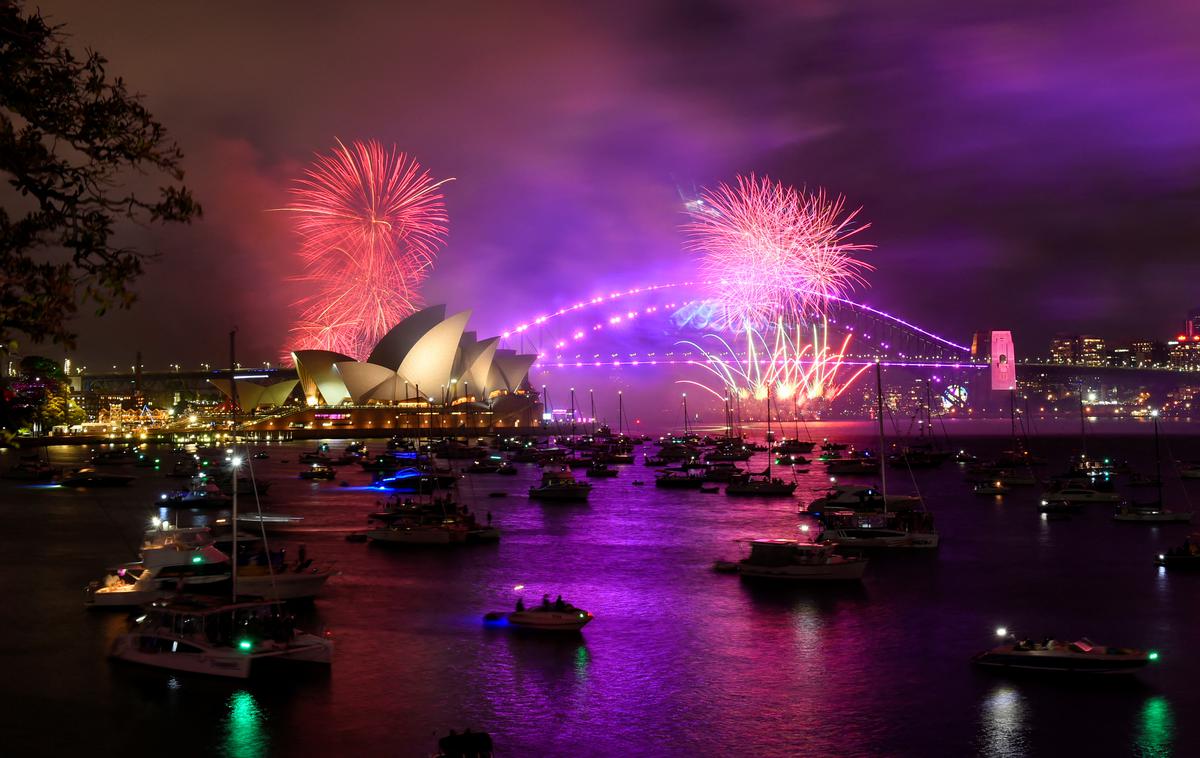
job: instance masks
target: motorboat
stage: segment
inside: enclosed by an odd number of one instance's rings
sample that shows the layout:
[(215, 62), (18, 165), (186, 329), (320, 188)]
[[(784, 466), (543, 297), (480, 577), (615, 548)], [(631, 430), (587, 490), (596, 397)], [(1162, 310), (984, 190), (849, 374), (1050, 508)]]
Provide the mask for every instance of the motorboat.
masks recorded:
[(552, 603), (545, 597), (541, 605), (526, 608), (520, 603), (514, 612), (492, 612), (485, 615), (485, 620), (492, 622), (505, 622), (509, 625), (520, 628), (543, 631), (577, 632), (593, 620), (593, 614), (560, 599)]
[(746, 473), (738, 477), (730, 479), (725, 490), (726, 496), (788, 497), (792, 497), (798, 485), (795, 481), (787, 482), (777, 477), (772, 477), (769, 465), (763, 472), (755, 473)]
[(1162, 484), (1162, 480), (1158, 477), (1134, 472), (1130, 475), (1126, 483), (1130, 487), (1158, 487)]
[(104, 451), (94, 452), (91, 458), (91, 463), (96, 466), (115, 465), (122, 465), (131, 464), (135, 461), (137, 453), (132, 449), (114, 449)]
[[(827, 491), (825, 495), (813, 501), (807, 508), (808, 512), (813, 513), (828, 510), (879, 511), (885, 510), (885, 500), (881, 491), (873, 486), (834, 486)], [(913, 510), (921, 507), (921, 499), (915, 496), (903, 495), (888, 495), (886, 499), (886, 510), (892, 511)]]
[(835, 458), (824, 461), (827, 473), (831, 475), (875, 475), (879, 474), (880, 463), (878, 459), (873, 457), (854, 457), (850, 458)]
[(214, 507), (218, 508), (228, 506), (233, 499), (224, 493), (215, 483), (204, 477), (195, 477), (187, 488), (168, 493), (164, 493), (160, 496), (160, 500), (175, 505), (194, 508)]
[(497, 469), (496, 473), (500, 475), (516, 475), (518, 472), (514, 464), (510, 461), (503, 461)]
[(1052, 488), (1041, 495), (1044, 500), (1054, 500), (1078, 503), (1115, 503), (1120, 501), (1120, 495), (1114, 491), (1105, 491), (1090, 487), (1069, 485), (1060, 487)]
[(496, 542), (500, 537), (500, 532), (489, 523), (485, 526), (477, 522), (475, 516), (452, 501), (435, 498), (433, 502), (415, 502), (410, 499), (400, 500), (396, 498), (385, 510), (369, 514), (367, 537), (376, 542), (406, 545), (453, 545), (471, 543)]
[(1082, 503), (1078, 501), (1055, 499), (1048, 499), (1044, 498), (1039, 501), (1038, 511), (1045, 514), (1052, 514), (1077, 513), (1082, 510)]
[(1191, 523), (1194, 514), (1190, 511), (1177, 512), (1165, 508), (1159, 503), (1138, 504), (1134, 503), (1123, 503), (1116, 508), (1113, 519), (1122, 522), (1167, 523), (1174, 522)]
[(136, 478), (131, 475), (113, 474), (100, 472), (93, 468), (87, 467), (75, 470), (67, 474), (60, 480), (60, 485), (68, 487), (107, 487), (126, 486)]
[[(86, 589), (85, 605), (98, 608), (136, 606), (173, 595), (181, 590), (210, 593), (228, 589), (232, 575), (232, 564), (227, 553), (222, 551), (206, 527), (162, 528), (148, 533), (143, 545), (141, 561), (122, 565), (109, 571), (103, 579), (90, 583)], [(293, 561), (284, 561), (280, 552), (270, 556), (263, 548), (254, 548), (254, 538), (248, 538), (239, 549), (238, 590), (243, 594), (277, 600), (308, 598), (316, 596), (336, 571), (328, 566), (314, 566), (312, 560), (302, 555)], [(259, 562), (253, 559), (260, 554), (267, 559)]]
[(993, 496), (1009, 494), (1012, 488), (1002, 480), (998, 479), (991, 482), (978, 483), (973, 486), (973, 492), (977, 495)]
[(321, 479), (328, 480), (332, 480), (336, 478), (336, 471), (329, 465), (314, 462), (310, 468), (302, 470), (299, 474), (299, 478), (309, 480), (316, 480)]
[(1187, 537), (1180, 546), (1166, 550), (1156, 556), (1155, 564), (1161, 567), (1172, 569), (1191, 570), (1200, 570), (1200, 534), (1192, 534)]
[(550, 470), (544, 470), (540, 484), (530, 487), (529, 494), (530, 499), (565, 501), (583, 501), (587, 499), (592, 487), (591, 483), (577, 481), (567, 466), (560, 466)]
[(749, 557), (736, 562), (718, 561), (714, 564), (714, 569), (723, 573), (736, 573), (745, 578), (782, 581), (860, 581), (867, 565), (867, 560), (852, 556), (843, 556), (834, 552), (834, 545), (830, 543), (803, 542), (792, 539), (757, 539), (750, 542), (751, 550)]
[(256, 460), (264, 460), (269, 459), (269, 454), (265, 451), (258, 451), (253, 454), (252, 458)]
[(657, 474), (655, 478), (655, 487), (670, 489), (700, 489), (706, 482), (702, 475), (696, 475), (688, 472), (667, 469)]
[(804, 441), (797, 439), (785, 439), (774, 446), (774, 452), (783, 455), (804, 455), (812, 452), (816, 443), (811, 441)]
[(242, 679), (248, 678), (257, 666), (265, 661), (304, 662), (327, 665), (332, 662), (333, 640), (297, 630), (290, 616), (285, 615), (276, 603), (260, 601), (230, 602), (220, 598), (201, 596), (181, 596), (152, 602), (134, 622), (131, 630), (115, 638), (110, 654), (112, 658), (138, 664), (191, 673), (200, 673)]
[(1084, 637), (1071, 643), (1047, 638), (1041, 641), (1017, 640), (1008, 635), (1001, 635), (1006, 637), (1005, 643), (973, 656), (972, 662), (977, 665), (997, 668), (1072, 674), (1131, 674), (1157, 660), (1159, 656), (1155, 651), (1100, 645)]
[(591, 478), (609, 478), (619, 476), (619, 471), (602, 462), (593, 462), (586, 470), (586, 475)]
[(503, 463), (497, 456), (487, 458), (473, 460), (471, 464), (466, 468), (466, 472), (472, 474), (490, 474), (497, 473)]
[(721, 482), (725, 483), (739, 478), (746, 473), (737, 467), (732, 463), (719, 462), (708, 465), (704, 470), (703, 478), (707, 482)]

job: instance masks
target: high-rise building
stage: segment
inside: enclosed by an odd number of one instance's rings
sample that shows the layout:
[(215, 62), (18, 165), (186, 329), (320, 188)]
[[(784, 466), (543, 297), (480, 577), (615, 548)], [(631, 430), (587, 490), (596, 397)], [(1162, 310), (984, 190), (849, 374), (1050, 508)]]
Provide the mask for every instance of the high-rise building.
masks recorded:
[(1051, 361), (1055, 363), (1072, 364), (1078, 362), (1080, 353), (1079, 335), (1058, 334), (1051, 340), (1050, 349)]
[(1138, 365), (1143, 366), (1148, 366), (1156, 363), (1156, 344), (1154, 340), (1144, 339), (1133, 339), (1129, 345), (1132, 360)]
[(1106, 361), (1105, 346), (1105, 341), (1101, 338), (1089, 335), (1081, 335), (1079, 338), (1079, 362), (1089, 366), (1099, 366), (1104, 365)]
[(1189, 312), (1184, 323), (1183, 333), (1189, 340), (1195, 337), (1200, 339), (1200, 308), (1195, 308)]

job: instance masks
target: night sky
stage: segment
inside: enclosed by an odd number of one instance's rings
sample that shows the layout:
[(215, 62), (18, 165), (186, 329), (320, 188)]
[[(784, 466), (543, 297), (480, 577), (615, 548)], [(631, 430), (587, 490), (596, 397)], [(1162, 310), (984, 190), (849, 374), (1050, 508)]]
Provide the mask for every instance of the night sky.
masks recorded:
[(685, 278), (691, 264), (683, 251), (679, 191), (756, 171), (795, 185), (823, 186), (863, 206), (876, 271), (860, 299), (963, 342), (975, 328), (1012, 328), (1020, 351), (1043, 353), (1053, 331), (1087, 331), (1110, 337), (1171, 336), (1187, 310), (1199, 304), (1200, 174), (1200, 4), (1185, 2), (836, 2), (527, 4), (513, 3), (106, 3), (54, 0), (40, 3), (44, 15), (67, 25), (76, 43), (100, 50), (179, 140), (205, 219), (189, 227), (134, 232), (132, 238), (165, 253), (140, 285), (141, 301), (131, 312), (80, 323), (79, 364), (128, 363), (139, 346), (147, 366), (222, 360), (227, 328), (236, 323), (245, 359), (273, 359), (286, 346), (293, 301), (306, 291), (294, 281), (296, 240), (284, 215), (267, 211), (287, 203), (287, 185), (314, 155), (343, 140), (375, 138), (412, 153), (438, 177), (457, 177), (446, 192), (452, 232), (425, 290), (427, 300), (475, 310), (475, 324), (484, 332), (612, 288)]

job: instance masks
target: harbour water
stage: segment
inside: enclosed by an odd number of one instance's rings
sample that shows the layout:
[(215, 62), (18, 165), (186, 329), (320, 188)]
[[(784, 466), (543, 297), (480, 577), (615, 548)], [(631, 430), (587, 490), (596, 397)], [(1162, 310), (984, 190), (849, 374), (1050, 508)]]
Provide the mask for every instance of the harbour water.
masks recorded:
[[(460, 483), (460, 499), (481, 516), (489, 511), (504, 533), (500, 543), (452, 549), (397, 549), (346, 541), (382, 496), (366, 487), (370, 476), (347, 466), (334, 482), (299, 481), (297, 455), (312, 442), (269, 446), (270, 459), (253, 461), (255, 476), (275, 481), (262, 509), (304, 516), (302, 528), (275, 539), (340, 569), (321, 597), (296, 611), (305, 629), (331, 631), (337, 646), (332, 670), (269, 681), (228, 682), (115, 664), (105, 657), (127, 614), (84, 610), (82, 588), (109, 566), (130, 560), (159, 494), (178, 483), (145, 468), (131, 487), (89, 491), (0, 481), (0, 594), (4, 599), (2, 729), (5, 755), (427, 756), (448, 728), (486, 729), (503, 756), (712, 755), (951, 756), (1102, 755), (1196, 755), (1200, 729), (1188, 716), (1199, 711), (1200, 576), (1167, 572), (1152, 565), (1155, 554), (1182, 541), (1192, 526), (1115, 523), (1108, 505), (1090, 505), (1070, 520), (1043, 520), (1035, 509), (1039, 488), (1026, 486), (1000, 498), (974, 496), (955, 463), (924, 472), (888, 471), (892, 492), (920, 491), (937, 520), (943, 544), (936, 552), (874, 556), (861, 586), (767, 588), (712, 571), (715, 557), (742, 557), (745, 538), (794, 535), (796, 505), (820, 495), (829, 481), (819, 464), (802, 473), (795, 502), (656, 489), (640, 457), (616, 478), (596, 480), (588, 504), (537, 503), (524, 496), (538, 467), (519, 463), (519, 476), (472, 475)], [(1160, 650), (1161, 660), (1135, 677), (1101, 682), (1008, 676), (970, 666), (970, 655), (995, 644), (993, 630), (1000, 625), (1029, 636), (1077, 637)], [(485, 611), (511, 609), (519, 584), (527, 601), (560, 594), (597, 616), (580, 636), (540, 637), (482, 624)], [(1137, 471), (1153, 472), (1153, 441), (1144, 427), (1140, 433), (1090, 436), (1089, 453), (1129, 459)], [(1030, 443), (1054, 474), (1079, 447), (1078, 437), (1043, 435)], [(810, 433), (875, 447), (869, 424), (824, 424)], [(1200, 485), (1167, 475), (1166, 499), (1175, 510), (1200, 502)], [(953, 443), (985, 456), (1008, 447), (1010, 440), (953, 430)], [(1200, 459), (1200, 436), (1167, 435), (1163, 458)], [(81, 464), (86, 448), (50, 448), (54, 465)]]

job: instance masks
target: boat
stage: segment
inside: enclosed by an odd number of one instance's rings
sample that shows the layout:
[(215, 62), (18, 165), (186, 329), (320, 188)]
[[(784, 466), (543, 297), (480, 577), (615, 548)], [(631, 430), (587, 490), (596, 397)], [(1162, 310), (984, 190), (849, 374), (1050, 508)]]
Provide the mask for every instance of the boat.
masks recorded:
[(115, 465), (124, 465), (133, 463), (137, 455), (136, 451), (132, 449), (114, 449), (110, 450), (94, 452), (91, 458), (91, 463), (96, 466)]
[(741, 477), (729, 480), (724, 493), (728, 496), (786, 497), (792, 497), (797, 487), (797, 482), (787, 482), (777, 477), (770, 477), (769, 471), (758, 474), (752, 474), (748, 473)]
[(192, 480), (187, 488), (160, 495), (161, 500), (174, 505), (194, 508), (215, 507), (226, 507), (233, 499), (224, 493), (216, 484), (205, 477), (198, 476)]
[(799, 581), (860, 581), (867, 565), (867, 560), (852, 556), (843, 556), (834, 552), (834, 545), (830, 543), (803, 542), (793, 539), (757, 539), (750, 542), (751, 550), (749, 557), (736, 562), (718, 561), (714, 564), (714, 569), (723, 573), (736, 573), (745, 578), (794, 582)]
[(561, 466), (543, 472), (540, 484), (530, 487), (529, 494), (530, 499), (564, 501), (585, 501), (592, 488), (590, 483), (577, 481), (567, 466)]
[(655, 487), (670, 489), (699, 489), (706, 483), (702, 475), (694, 475), (688, 472), (668, 469), (657, 474), (655, 478)]
[(898, 495), (889, 495), (885, 497), (879, 489), (872, 486), (833, 486), (825, 494), (811, 502), (806, 510), (812, 513), (828, 510), (880, 511), (885, 510), (893, 511), (912, 510), (920, 507), (921, 503), (920, 498), (914, 496)]
[(497, 469), (496, 473), (500, 475), (516, 475), (518, 472), (516, 468), (511, 461), (503, 461)]
[(1078, 503), (1115, 503), (1120, 501), (1120, 495), (1114, 491), (1105, 491), (1091, 487), (1070, 484), (1059, 487), (1053, 487), (1042, 494), (1042, 500), (1054, 500)]
[(228, 601), (221, 598), (201, 596), (182, 596), (152, 602), (135, 621), (131, 629), (115, 638), (109, 657), (128, 662), (178, 671), (247, 679), (258, 665), (267, 661), (304, 662), (327, 665), (332, 662), (333, 640), (297, 630), (291, 617), (283, 613), (278, 604), (266, 601)]
[(46, 462), (35, 458), (31, 459), (23, 459), (0, 474), (1, 478), (25, 481), (44, 482), (50, 481), (55, 473), (55, 469)]
[(332, 480), (336, 478), (336, 472), (331, 466), (319, 463), (313, 463), (310, 468), (302, 470), (299, 474), (299, 478), (303, 479), (312, 480), (322, 479), (327, 480)]
[(1182, 512), (1172, 511), (1161, 506), (1160, 502), (1145, 504), (1123, 503), (1116, 508), (1113, 519), (1122, 522), (1138, 522), (1153, 523), (1176, 522), (1191, 523), (1194, 514), (1190, 511)]
[(252, 458), (256, 460), (264, 460), (269, 459), (269, 454), (265, 451), (258, 451), (253, 454)]
[(700, 487), (698, 491), (703, 494), (717, 494), (720, 492), (720, 488), (715, 485), (705, 485)]
[[(89, 584), (85, 604), (91, 607), (121, 607), (139, 605), (174, 594), (182, 589), (209, 593), (224, 590), (227, 595), (232, 576), (232, 564), (229, 556), (234, 552), (232, 536), (217, 538), (208, 527), (177, 527), (161, 524), (144, 535), (140, 561), (126, 564), (110, 570), (104, 578)], [(336, 572), (331, 566), (315, 565), (303, 545), (292, 560), (287, 560), (285, 551), (271, 553), (262, 541), (250, 535), (240, 534), (238, 542), (238, 593), (276, 600), (285, 600), (315, 597)], [(237, 522), (258, 524), (271, 518), (270, 514), (241, 514)]]
[(475, 474), (491, 474), (499, 472), (502, 463), (498, 456), (495, 456), (487, 458), (481, 459), (476, 459), (466, 468), (466, 473)]
[(100, 472), (93, 468), (88, 467), (75, 470), (67, 474), (60, 480), (60, 485), (68, 487), (112, 487), (129, 485), (136, 477), (130, 475), (113, 474)]
[(514, 612), (491, 612), (485, 615), (485, 620), (491, 622), (504, 622), (515, 627), (540, 631), (577, 632), (593, 620), (593, 614), (560, 599), (552, 603), (545, 596), (541, 605), (527, 608), (519, 602)]
[(620, 472), (605, 463), (599, 462), (595, 462), (586, 469), (586, 475), (591, 478), (609, 478), (618, 476)]
[(907, 511), (882, 514), (862, 514), (854, 512), (829, 512), (822, 514), (823, 531), (819, 540), (835, 543), (837, 548), (870, 549), (933, 549), (939, 546), (940, 537), (933, 525), (932, 515), (925, 512)]
[(803, 455), (811, 453), (815, 446), (815, 442), (796, 439), (784, 439), (774, 447), (774, 452), (781, 455)]
[(372, 513), (367, 518), (370, 527), (366, 534), (373, 541), (384, 543), (411, 545), (454, 545), (468, 543), (496, 542), (500, 539), (500, 531), (491, 525), (489, 516), (487, 525), (480, 524), (470, 511), (447, 498), (434, 497), (430, 502), (415, 502), (410, 498), (401, 499), (396, 496), (385, 510)]
[(827, 473), (831, 475), (877, 475), (880, 470), (880, 463), (878, 459), (873, 457), (852, 457), (831, 459), (824, 461)]
[(1178, 464), (1178, 471), (1181, 478), (1188, 479), (1200, 479), (1200, 462), (1193, 461), (1187, 462), (1180, 461)]
[(1156, 652), (1132, 648), (1098, 645), (1085, 637), (1069, 643), (1048, 638), (1038, 641), (1013, 639), (1003, 628), (997, 633), (1006, 638), (1005, 643), (973, 656), (971, 660), (976, 665), (998, 668), (1071, 674), (1131, 674), (1160, 658)]
[(994, 496), (1007, 494), (1011, 492), (1011, 487), (1002, 480), (998, 479), (996, 481), (974, 484), (973, 488), (973, 492), (978, 495)]
[(1038, 511), (1045, 514), (1053, 514), (1076, 513), (1082, 511), (1082, 504), (1078, 501), (1055, 499), (1041, 499), (1038, 506)]

